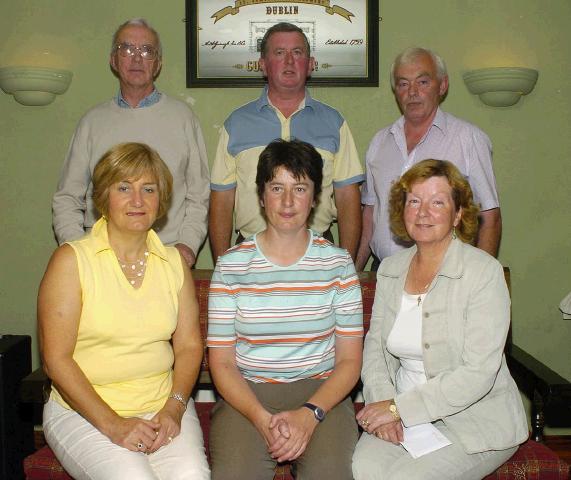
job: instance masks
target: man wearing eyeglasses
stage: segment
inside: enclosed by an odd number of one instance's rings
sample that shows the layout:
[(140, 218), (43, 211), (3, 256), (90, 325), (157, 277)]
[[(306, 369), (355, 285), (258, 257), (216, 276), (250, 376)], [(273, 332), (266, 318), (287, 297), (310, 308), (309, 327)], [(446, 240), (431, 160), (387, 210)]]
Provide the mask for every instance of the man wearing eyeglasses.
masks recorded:
[(79, 238), (95, 223), (97, 214), (93, 206), (91, 176), (97, 162), (107, 150), (118, 143), (131, 142), (146, 143), (157, 151), (168, 166), (173, 176), (173, 193), (168, 214), (156, 223), (154, 227), (163, 243), (176, 246), (191, 267), (195, 263), (197, 251), (205, 238), (209, 196), (209, 170), (201, 128), (196, 117), (186, 104), (173, 99), (157, 90), (154, 84), (162, 65), (162, 50), (159, 35), (144, 19), (132, 19), (122, 24), (113, 35), (110, 64), (119, 81), (119, 91), (114, 98), (91, 109), (80, 121), (71, 142), (56, 193), (53, 198), (53, 227), (59, 244)]

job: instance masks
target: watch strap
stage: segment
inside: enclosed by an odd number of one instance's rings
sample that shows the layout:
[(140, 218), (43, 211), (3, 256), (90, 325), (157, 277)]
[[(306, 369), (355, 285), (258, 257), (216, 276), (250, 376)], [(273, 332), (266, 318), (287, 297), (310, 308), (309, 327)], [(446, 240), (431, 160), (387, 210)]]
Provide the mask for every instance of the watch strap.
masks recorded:
[(307, 402), (303, 404), (303, 406), (309, 409), (313, 412), (316, 419), (320, 422), (324, 421), (325, 415), (325, 411), (321, 408), (311, 403)]

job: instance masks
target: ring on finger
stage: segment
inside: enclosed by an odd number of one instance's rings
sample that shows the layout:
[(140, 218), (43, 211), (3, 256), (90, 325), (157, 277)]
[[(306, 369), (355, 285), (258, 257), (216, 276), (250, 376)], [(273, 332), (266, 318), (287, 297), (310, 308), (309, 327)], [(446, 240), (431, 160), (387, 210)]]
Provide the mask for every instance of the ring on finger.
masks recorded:
[(138, 450), (142, 450), (146, 447), (145, 446), (142, 442), (138, 442), (137, 445)]
[(172, 436), (168, 436), (167, 441), (168, 439), (168, 443), (171, 443), (173, 441), (173, 437)]
[(366, 420), (364, 418), (361, 422), (361, 425), (364, 426), (368, 426), (369, 424), (370, 423)]

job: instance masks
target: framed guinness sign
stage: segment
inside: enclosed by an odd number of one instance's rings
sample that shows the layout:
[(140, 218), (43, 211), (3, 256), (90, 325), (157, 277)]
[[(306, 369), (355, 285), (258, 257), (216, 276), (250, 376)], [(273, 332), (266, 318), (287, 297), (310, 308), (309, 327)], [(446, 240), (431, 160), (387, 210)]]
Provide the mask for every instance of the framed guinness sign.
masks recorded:
[(288, 22), (299, 26), (308, 38), (316, 66), (308, 83), (314, 85), (347, 86), (378, 86), (378, 47), (379, 29), (378, 0), (293, 0), (289, 1), (253, 0), (186, 0), (186, 27), (187, 87), (258, 86), (265, 83), (259, 65), (261, 39), (271, 26), (280, 22)]

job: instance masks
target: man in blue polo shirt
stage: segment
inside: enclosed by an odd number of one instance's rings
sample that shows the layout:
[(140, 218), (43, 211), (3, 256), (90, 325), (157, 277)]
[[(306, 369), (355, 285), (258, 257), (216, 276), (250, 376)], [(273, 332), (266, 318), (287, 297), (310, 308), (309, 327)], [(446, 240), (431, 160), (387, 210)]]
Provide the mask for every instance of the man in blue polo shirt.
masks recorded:
[(308, 227), (328, 237), (330, 224), (337, 218), (340, 245), (355, 257), (360, 238), (361, 218), (359, 185), (364, 179), (363, 171), (349, 127), (341, 115), (333, 108), (311, 98), (305, 84), (314, 67), (314, 59), (310, 55), (309, 42), (301, 29), (293, 24), (279, 23), (269, 28), (262, 40), (260, 65), (268, 84), (258, 99), (235, 110), (225, 121), (212, 169), (209, 224), (209, 234), (214, 261), (230, 247), (233, 228), (240, 233), (240, 238), (246, 238), (264, 229), (265, 223), (256, 195), (255, 179), (259, 154), (272, 140), (296, 138), (312, 144), (323, 158), (323, 189)]

